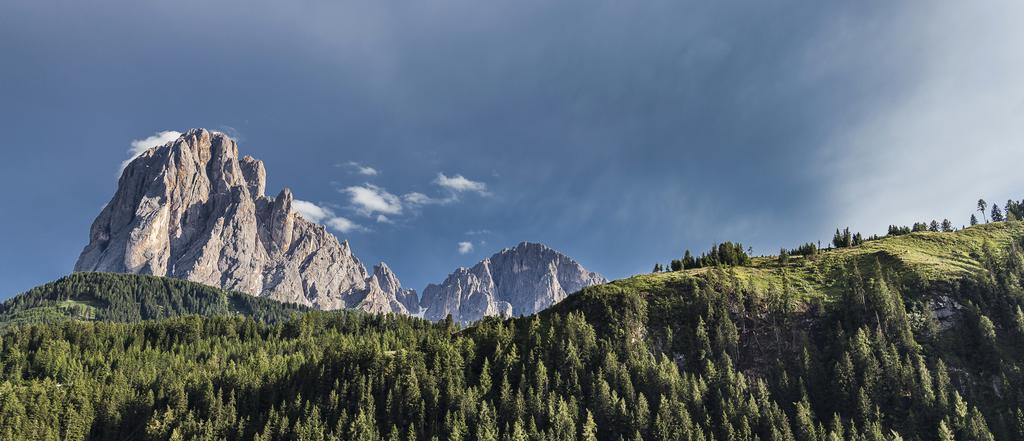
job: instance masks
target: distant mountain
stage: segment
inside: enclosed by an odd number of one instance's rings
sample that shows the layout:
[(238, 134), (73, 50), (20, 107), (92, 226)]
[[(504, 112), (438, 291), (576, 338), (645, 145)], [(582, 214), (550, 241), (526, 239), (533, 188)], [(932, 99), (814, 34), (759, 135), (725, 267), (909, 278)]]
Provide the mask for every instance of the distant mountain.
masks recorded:
[(507, 248), (482, 261), (471, 268), (460, 268), (451, 274), (439, 285), (429, 284), (424, 290), (420, 306), (425, 310), (425, 318), (432, 320), (444, 319), (449, 313), (458, 322), (469, 323), (487, 316), (511, 317), (533, 314), (559, 302), (567, 296), (583, 288), (608, 282), (602, 275), (587, 270), (574, 260), (542, 244), (524, 242), (512, 248)]
[(0, 304), (0, 325), (58, 322), (69, 319), (97, 321), (133, 322), (187, 315), (247, 315), (261, 321), (276, 322), (292, 317), (295, 313), (309, 310), (303, 306), (255, 297), (246, 294), (224, 290), (197, 283), (167, 278), (130, 274), (104, 273), (76, 273), (32, 289)]
[[(409, 291), (402, 289), (388, 269), (377, 275), (379, 290), (371, 286), (373, 278), (353, 254), (347, 242), (340, 242), (322, 226), (302, 218), (293, 208), (293, 194), (286, 187), (274, 199), (264, 195), (266, 172), (262, 162), (247, 156), (240, 158), (236, 142), (224, 134), (194, 128), (168, 144), (150, 149), (131, 161), (123, 171), (115, 194), (92, 224), (89, 243), (82, 252), (74, 270), (148, 274), (172, 277), (321, 309), (360, 308), (376, 312), (404, 312), (401, 306), (408, 302)], [(400, 302), (394, 295), (406, 296)]]
[(607, 282), (602, 276), (586, 270), (572, 259), (541, 244), (525, 243), (502, 251), (471, 268), (460, 268), (439, 285), (428, 285), (421, 300), (414, 290), (402, 288), (397, 276), (382, 262), (370, 274), (345, 242), (341, 242), (322, 226), (303, 218), (293, 207), (294, 197), (287, 187), (272, 198), (265, 195), (266, 171), (263, 163), (248, 156), (240, 157), (236, 142), (224, 134), (194, 128), (170, 143), (143, 152), (125, 167), (114, 195), (92, 224), (89, 243), (83, 250), (74, 268), (76, 272), (104, 272), (146, 274), (176, 278), (323, 310), (354, 308), (375, 313), (423, 314), (427, 319), (440, 320), (451, 314), (458, 322), (469, 323), (489, 315), (506, 317), (533, 314), (556, 303), (584, 287)]

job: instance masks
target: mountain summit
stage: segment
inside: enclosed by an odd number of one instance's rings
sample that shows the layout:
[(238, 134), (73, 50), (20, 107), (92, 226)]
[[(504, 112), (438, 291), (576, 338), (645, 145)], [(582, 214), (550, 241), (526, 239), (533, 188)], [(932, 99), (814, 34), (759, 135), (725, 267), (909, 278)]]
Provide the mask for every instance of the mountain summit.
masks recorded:
[[(179, 278), (277, 300), (325, 309), (360, 307), (382, 313), (391, 305), (398, 305), (394, 310), (400, 313), (402, 303), (394, 298), (381, 302), (379, 296), (408, 295), (386, 267), (372, 277), (352, 252), (347, 242), (341, 242), (322, 226), (304, 219), (293, 208), (293, 194), (286, 187), (274, 198), (264, 196), (266, 173), (263, 163), (249, 156), (239, 157), (236, 141), (223, 134), (194, 128), (168, 144), (150, 149), (131, 161), (123, 171), (115, 194), (92, 224), (89, 243), (82, 252), (74, 270), (149, 274)], [(386, 289), (371, 290), (374, 279), (379, 289), (382, 278), (387, 278)], [(371, 293), (376, 298), (364, 302)]]
[(249, 156), (239, 157), (237, 143), (225, 134), (194, 128), (170, 143), (146, 150), (124, 168), (114, 195), (92, 224), (89, 241), (75, 265), (75, 272), (106, 272), (145, 274), (177, 278), (323, 310), (355, 308), (374, 313), (424, 314), (427, 319), (438, 320), (450, 315), (465, 324), (487, 316), (513, 316), (533, 314), (563, 300), (566, 296), (585, 287), (607, 282), (602, 276), (588, 271), (570, 258), (543, 245), (525, 242), (504, 250), (468, 269), (460, 268), (439, 285), (428, 285), (421, 302), (415, 290), (402, 288), (397, 276), (382, 261), (370, 274), (352, 252), (347, 241), (341, 242), (323, 226), (303, 218), (293, 207), (294, 197), (286, 187), (275, 198), (265, 196), (266, 171), (262, 162)]
[(471, 268), (460, 268), (451, 274), (439, 285), (430, 284), (424, 289), (421, 307), (425, 309), (425, 319), (440, 320), (451, 314), (454, 320), (464, 323), (469, 323), (487, 316), (498, 316), (507, 317), (533, 314), (561, 301), (569, 295), (585, 287), (607, 283), (603, 276), (587, 270), (574, 260), (542, 244), (524, 242), (512, 248), (507, 248), (482, 261)]

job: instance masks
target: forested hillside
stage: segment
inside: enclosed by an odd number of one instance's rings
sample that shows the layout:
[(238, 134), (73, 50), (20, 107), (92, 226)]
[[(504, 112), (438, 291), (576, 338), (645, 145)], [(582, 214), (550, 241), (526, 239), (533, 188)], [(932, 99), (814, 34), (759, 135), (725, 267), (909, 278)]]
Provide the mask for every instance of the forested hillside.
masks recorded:
[(190, 314), (211, 315), (237, 314), (248, 315), (262, 321), (280, 321), (306, 308), (240, 293), (227, 291), (192, 282), (168, 278), (132, 274), (86, 273), (71, 274), (56, 281), (40, 286), (0, 304), (0, 326), (23, 323), (55, 322), (69, 319), (130, 322), (157, 319)]
[(505, 321), (490, 319), (462, 331), (450, 321), (434, 323), (402, 316), (376, 316), (354, 312), (310, 312), (275, 324), (245, 316), (183, 317), (128, 323), (70, 320), (56, 324), (12, 324), (1, 334), (0, 439), (87, 439), (620, 440), (951, 440), (1024, 439), (1024, 253), (1024, 222), (1000, 222), (953, 232), (919, 232), (865, 241), (857, 245), (802, 256), (768, 257), (636, 277), (586, 289), (538, 315)]

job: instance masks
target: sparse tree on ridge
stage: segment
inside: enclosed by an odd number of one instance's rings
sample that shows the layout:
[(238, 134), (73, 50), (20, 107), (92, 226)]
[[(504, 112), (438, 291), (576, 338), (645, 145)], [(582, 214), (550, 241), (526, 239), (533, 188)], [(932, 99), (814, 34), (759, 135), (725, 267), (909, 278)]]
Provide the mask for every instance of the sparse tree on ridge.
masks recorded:
[(836, 231), (833, 240), (833, 245), (837, 248), (843, 248), (852, 246), (856, 244), (854, 240), (854, 236), (850, 232), (848, 227), (840, 231), (838, 228)]
[(948, 219), (944, 219), (941, 224), (941, 228), (943, 232), (951, 232), (953, 231), (953, 227), (951, 221)]
[(973, 226), (977, 225), (979, 223), (977, 218), (976, 215), (972, 214), (970, 220), (970, 225)]
[(978, 211), (982, 213), (983, 217), (983, 220), (985, 220), (985, 223), (988, 223), (988, 220), (986, 212), (988, 207), (987, 202), (983, 199), (979, 199), (977, 203), (977, 207)]
[(1024, 200), (1019, 202), (1011, 200), (1008, 200), (1005, 207), (1005, 211), (1006, 219), (1011, 221), (1024, 220)]
[(991, 213), (991, 218), (993, 222), (1001, 222), (1005, 220), (1002, 211), (998, 205), (994, 204), (993, 203)]
[(939, 232), (940, 231), (940, 227), (939, 223), (935, 220), (934, 219), (930, 222), (929, 227), (929, 231), (935, 232)]

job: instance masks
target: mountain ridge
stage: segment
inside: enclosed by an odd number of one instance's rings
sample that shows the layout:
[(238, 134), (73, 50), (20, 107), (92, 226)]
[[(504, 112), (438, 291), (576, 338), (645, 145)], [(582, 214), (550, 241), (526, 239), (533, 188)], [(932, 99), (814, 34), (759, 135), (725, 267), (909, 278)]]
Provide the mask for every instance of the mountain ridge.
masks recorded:
[[(422, 315), (438, 321), (453, 311), (460, 322), (468, 323), (490, 315), (509, 316), (531, 314), (553, 304), (585, 286), (607, 282), (602, 276), (588, 271), (568, 257), (542, 244), (526, 242), (504, 249), (466, 271), (455, 271), (475, 281), (486, 280), (471, 292), (442, 283), (428, 286), (421, 299), (413, 289), (403, 288), (394, 272), (383, 261), (368, 272), (345, 239), (341, 241), (324, 226), (306, 219), (293, 208), (295, 197), (287, 186), (274, 197), (266, 196), (266, 168), (261, 160), (239, 154), (237, 142), (223, 133), (192, 128), (175, 140), (143, 152), (125, 165), (115, 193), (91, 225), (89, 239), (75, 264), (74, 272), (114, 272), (148, 274), (171, 277), (325, 310), (352, 308), (371, 312)], [(490, 272), (491, 258), (500, 260), (495, 273)]]

